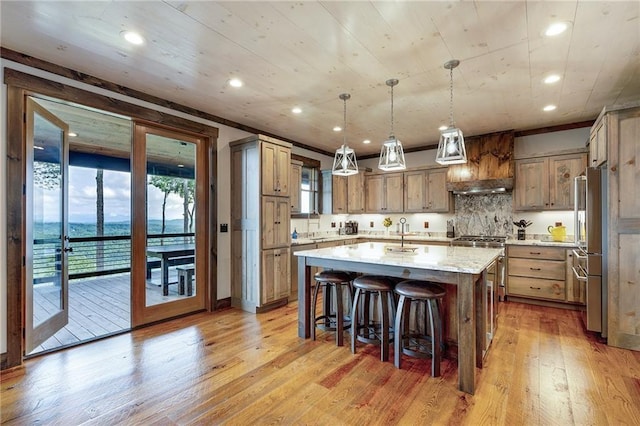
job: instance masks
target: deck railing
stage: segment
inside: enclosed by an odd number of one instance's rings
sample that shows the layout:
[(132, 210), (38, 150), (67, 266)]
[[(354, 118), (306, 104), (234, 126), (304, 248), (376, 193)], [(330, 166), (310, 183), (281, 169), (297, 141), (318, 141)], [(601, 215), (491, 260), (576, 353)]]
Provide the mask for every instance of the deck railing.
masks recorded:
[[(107, 275), (126, 272), (130, 272), (131, 260), (131, 235), (117, 235), (115, 236), (102, 236), (69, 238), (69, 245), (72, 249), (68, 254), (68, 267), (69, 279), (73, 279)], [(60, 241), (56, 239), (39, 239), (34, 241), (33, 266), (33, 273), (34, 283), (49, 281), (60, 269), (60, 256), (56, 251)], [(174, 233), (172, 234), (151, 234), (147, 236), (148, 246), (188, 243), (194, 243), (194, 233)]]

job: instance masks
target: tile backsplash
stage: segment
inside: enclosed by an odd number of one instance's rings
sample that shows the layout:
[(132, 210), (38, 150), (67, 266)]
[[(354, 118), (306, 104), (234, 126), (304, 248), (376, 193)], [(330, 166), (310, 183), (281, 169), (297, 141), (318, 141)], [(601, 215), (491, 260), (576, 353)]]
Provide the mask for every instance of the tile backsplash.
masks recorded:
[(526, 239), (537, 239), (548, 237), (547, 227), (561, 221), (567, 228), (567, 237), (573, 237), (573, 211), (565, 211), (513, 212), (513, 193), (505, 194), (471, 195), (455, 195), (455, 212), (443, 214), (436, 213), (374, 214), (350, 215), (321, 215), (315, 218), (291, 220), (291, 230), (296, 229), (300, 236), (311, 234), (316, 235), (337, 234), (340, 226), (347, 220), (359, 222), (359, 234), (383, 234), (388, 231), (382, 225), (384, 217), (389, 216), (393, 222), (390, 232), (396, 232), (396, 226), (401, 217), (406, 218), (411, 233), (435, 236), (445, 236), (447, 221), (453, 221), (456, 236), (467, 235), (502, 236), (515, 238), (517, 229), (512, 223), (524, 219), (534, 223), (526, 229)]

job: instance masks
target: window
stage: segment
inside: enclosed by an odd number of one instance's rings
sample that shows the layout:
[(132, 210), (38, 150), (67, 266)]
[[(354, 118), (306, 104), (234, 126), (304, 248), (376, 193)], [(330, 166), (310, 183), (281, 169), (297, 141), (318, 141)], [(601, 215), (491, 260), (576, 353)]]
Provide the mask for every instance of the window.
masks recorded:
[(290, 217), (307, 218), (311, 216), (317, 216), (321, 209), (321, 199), (322, 183), (320, 167), (320, 161), (313, 159), (292, 154), (292, 160), (296, 160), (302, 162), (300, 189), (299, 198), (300, 196), (300, 213), (293, 213)]
[(318, 204), (318, 178), (319, 170), (316, 168), (303, 165), (301, 177), (301, 194), (300, 198), (301, 202), (301, 214), (317, 213), (319, 211)]

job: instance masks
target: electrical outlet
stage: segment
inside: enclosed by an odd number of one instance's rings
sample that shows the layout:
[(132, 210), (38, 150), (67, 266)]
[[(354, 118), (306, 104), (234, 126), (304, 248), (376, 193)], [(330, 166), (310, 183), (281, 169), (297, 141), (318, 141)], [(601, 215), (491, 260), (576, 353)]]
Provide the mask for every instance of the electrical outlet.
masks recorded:
[(426, 221), (424, 223), (424, 228), (427, 229), (429, 228), (429, 223), (430, 222)]
[(220, 231), (221, 233), (225, 233), (228, 232), (228, 224), (220, 224)]
[(374, 226), (374, 222), (372, 221), (370, 221), (370, 227), (373, 228)]

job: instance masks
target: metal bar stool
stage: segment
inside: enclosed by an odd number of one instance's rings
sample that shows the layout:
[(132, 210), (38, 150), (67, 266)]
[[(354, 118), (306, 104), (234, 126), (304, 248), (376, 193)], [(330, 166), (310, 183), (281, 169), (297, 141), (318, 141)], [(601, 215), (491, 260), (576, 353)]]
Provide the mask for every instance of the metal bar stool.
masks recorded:
[[(400, 296), (395, 320), (394, 363), (399, 370), (401, 363), (401, 354), (422, 358), (432, 357), (432, 377), (440, 377), (440, 365), (443, 340), (442, 333), (442, 321), (440, 307), (446, 293), (442, 287), (429, 282), (414, 280), (408, 280), (400, 283), (395, 287), (395, 292)], [(412, 333), (409, 329), (410, 312), (413, 301), (425, 304), (424, 328), (423, 335), (416, 330)], [(427, 314), (429, 318), (430, 335), (426, 335)]]
[[(314, 276), (316, 283), (313, 294), (312, 308), (311, 311), (314, 315), (314, 319), (311, 325), (311, 337), (314, 341), (316, 337), (315, 329), (318, 328), (325, 331), (336, 331), (336, 342), (337, 346), (344, 346), (344, 340), (343, 331), (351, 327), (351, 318), (345, 315), (345, 311), (343, 305), (343, 287), (346, 286), (350, 300), (353, 300), (353, 294), (351, 284), (353, 275), (347, 272), (330, 270), (317, 272)], [(320, 287), (323, 289), (323, 311), (322, 315), (317, 316), (316, 313), (317, 300)], [(332, 291), (335, 297), (335, 312), (331, 311)]]
[[(353, 279), (353, 285), (356, 294), (353, 299), (351, 337), (351, 352), (356, 354), (356, 341), (371, 344), (380, 344), (382, 361), (388, 361), (389, 357), (390, 334), (393, 333), (392, 323), (392, 316), (395, 316), (396, 306), (394, 292), (395, 281), (389, 277), (370, 275), (364, 275)], [(370, 303), (377, 298), (379, 302), (378, 322), (373, 321), (371, 317), (371, 310), (376, 308)], [(360, 320), (360, 305), (362, 305), (362, 320)]]

